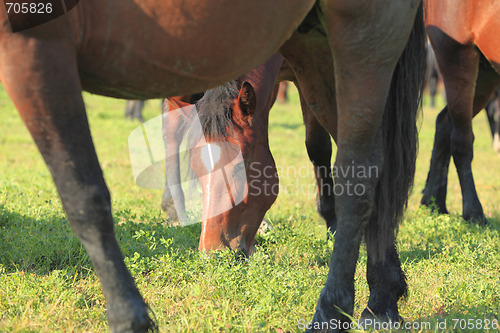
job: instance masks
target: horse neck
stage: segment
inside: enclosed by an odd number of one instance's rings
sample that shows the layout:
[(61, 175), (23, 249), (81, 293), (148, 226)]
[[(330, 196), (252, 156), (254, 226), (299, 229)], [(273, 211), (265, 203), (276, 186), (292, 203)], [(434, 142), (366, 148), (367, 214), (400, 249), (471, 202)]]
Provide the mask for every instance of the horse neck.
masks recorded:
[(254, 116), (264, 117), (267, 118), (270, 109), (276, 97), (274, 93), (274, 90), (277, 78), (284, 59), (279, 53), (276, 53), (268, 59), (262, 64), (253, 69), (249, 72), (238, 79), (238, 86), (240, 89), (243, 82), (248, 81), (253, 87), (256, 93), (257, 99), (256, 112)]

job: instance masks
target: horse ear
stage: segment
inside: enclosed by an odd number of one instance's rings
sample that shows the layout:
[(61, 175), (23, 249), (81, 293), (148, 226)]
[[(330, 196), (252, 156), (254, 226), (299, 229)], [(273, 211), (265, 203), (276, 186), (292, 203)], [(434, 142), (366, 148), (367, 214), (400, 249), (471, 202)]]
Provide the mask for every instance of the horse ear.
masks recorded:
[(239, 93), (238, 100), (239, 106), (242, 111), (245, 115), (250, 115), (254, 113), (256, 108), (256, 94), (254, 89), (252, 85), (246, 80), (242, 85)]

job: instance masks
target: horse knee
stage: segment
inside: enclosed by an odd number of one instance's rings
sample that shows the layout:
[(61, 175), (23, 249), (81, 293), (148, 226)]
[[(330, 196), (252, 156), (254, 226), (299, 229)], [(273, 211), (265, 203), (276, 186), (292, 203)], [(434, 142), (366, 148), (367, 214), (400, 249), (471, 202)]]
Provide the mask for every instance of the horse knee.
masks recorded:
[(68, 193), (61, 194), (61, 198), (71, 226), (77, 235), (81, 238), (86, 236), (90, 230), (95, 230), (99, 233), (114, 233), (113, 220), (111, 212), (111, 201), (110, 194), (107, 187), (103, 184), (86, 184), (84, 185), (76, 186), (77, 190), (72, 191)]
[(474, 135), (471, 128), (465, 131), (461, 130), (461, 131), (454, 129), (451, 136), (451, 150), (453, 155), (455, 159), (457, 158), (465, 158), (468, 160), (472, 161), (473, 155), (473, 149)]

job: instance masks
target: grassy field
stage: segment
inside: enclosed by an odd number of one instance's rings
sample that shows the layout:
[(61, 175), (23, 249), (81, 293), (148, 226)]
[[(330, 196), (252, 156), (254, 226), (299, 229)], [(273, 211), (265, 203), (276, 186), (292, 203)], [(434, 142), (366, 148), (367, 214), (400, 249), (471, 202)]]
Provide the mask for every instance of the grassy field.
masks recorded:
[[(127, 147), (128, 134), (139, 125), (123, 119), (124, 101), (103, 98), (86, 94), (85, 99), (96, 148), (111, 192), (117, 233), (126, 261), (144, 297), (154, 310), (162, 332), (299, 332), (298, 324), (311, 320), (319, 293), (325, 281), (333, 244), (326, 240), (324, 223), (316, 212), (312, 173), (304, 145), (304, 133), (297, 94), (293, 90), (290, 104), (275, 106), (271, 113), (270, 138), (271, 148), (280, 171), (281, 193), (266, 218), (273, 228), (259, 237), (260, 246), (251, 258), (242, 262), (223, 255), (216, 259), (207, 257), (197, 252), (200, 224), (177, 228), (163, 226), (167, 215), (160, 210), (161, 190), (146, 190), (134, 185)], [(50, 175), (36, 148), (4, 90), (0, 90), (0, 332), (106, 332), (105, 301), (87, 255), (69, 227)], [(421, 140), (414, 191), (398, 238), (402, 264), (408, 278), (409, 296), (399, 303), (402, 317), (415, 324), (413, 332), (429, 331), (418, 327), (418, 323), (430, 323), (430, 330), (452, 332), (496, 331), (490, 321), (500, 319), (500, 156), (493, 152), (485, 115), (480, 113), (474, 124), (476, 136), (473, 168), (478, 192), (491, 225), (483, 228), (468, 224), (461, 217), (461, 193), (453, 166), (449, 178), (448, 205), (451, 215), (439, 216), (419, 207), (420, 193), (424, 185), (431, 153), (434, 121), (439, 110), (425, 108), (421, 120)], [(356, 298), (354, 318), (358, 318), (368, 299), (368, 288), (365, 277), (366, 254), (362, 248), (356, 275)], [(159, 100), (147, 104), (145, 115), (148, 120), (159, 114)], [(288, 165), (310, 171), (295, 177)]]

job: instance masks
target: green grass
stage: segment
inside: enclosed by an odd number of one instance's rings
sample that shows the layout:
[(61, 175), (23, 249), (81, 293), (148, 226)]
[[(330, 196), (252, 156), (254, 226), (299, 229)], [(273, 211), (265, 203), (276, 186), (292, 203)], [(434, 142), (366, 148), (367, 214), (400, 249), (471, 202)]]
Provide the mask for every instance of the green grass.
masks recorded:
[[(333, 244), (326, 240), (324, 223), (316, 212), (314, 193), (309, 186), (314, 182), (304, 145), (304, 132), (297, 93), (292, 91), (290, 104), (276, 106), (271, 113), (270, 142), (280, 173), (281, 193), (266, 218), (274, 228), (259, 237), (261, 245), (255, 255), (245, 261), (236, 261), (223, 253), (216, 258), (208, 258), (197, 251), (200, 224), (179, 228), (163, 227), (166, 216), (160, 209), (161, 190), (144, 190), (135, 185), (130, 167), (127, 143), (128, 134), (139, 124), (123, 119), (125, 102), (84, 94), (96, 148), (111, 192), (116, 230), (126, 261), (143, 295), (155, 312), (161, 331), (178, 332), (297, 332), (299, 320), (310, 321), (321, 289), (325, 281)], [(0, 91), (0, 332), (106, 332), (105, 303), (98, 281), (85, 252), (68, 225), (51, 178), (36, 148), (4, 90)], [(399, 303), (401, 315), (409, 322), (431, 322), (433, 328), (447, 320), (447, 332), (461, 331), (459, 319), (499, 320), (500, 288), (500, 157), (491, 150), (491, 138), (484, 115), (480, 114), (474, 124), (476, 136), (473, 168), (477, 189), (491, 226), (480, 228), (461, 219), (461, 195), (454, 166), (450, 168), (448, 205), (451, 215), (439, 216), (419, 207), (420, 194), (426, 178), (433, 138), (433, 126), (438, 110), (425, 108), (422, 116), (420, 150), (414, 190), (404, 222), (399, 232), (399, 248), (404, 269), (408, 277), (409, 296)], [(363, 247), (356, 273), (356, 298), (354, 318), (358, 318), (366, 304), (369, 294), (365, 276), (366, 255)], [(147, 104), (145, 115), (148, 120), (159, 114), (159, 101)], [(308, 171), (296, 180), (288, 164)]]

